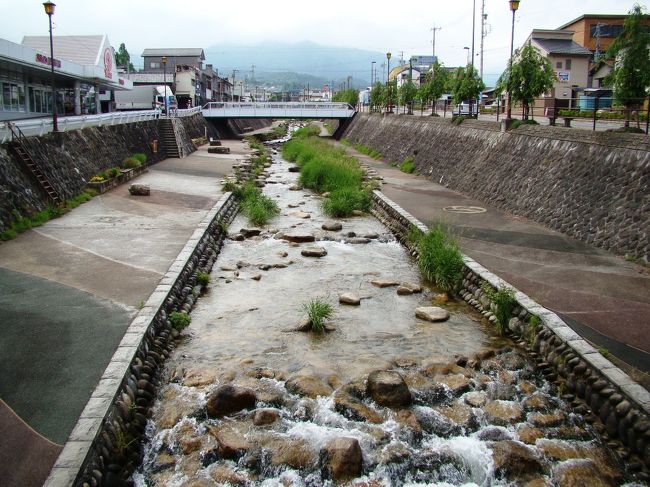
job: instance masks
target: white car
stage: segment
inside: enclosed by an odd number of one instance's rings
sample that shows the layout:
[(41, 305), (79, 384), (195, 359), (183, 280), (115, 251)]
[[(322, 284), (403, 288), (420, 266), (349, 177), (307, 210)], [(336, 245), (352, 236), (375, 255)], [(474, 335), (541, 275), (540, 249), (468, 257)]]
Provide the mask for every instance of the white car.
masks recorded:
[[(454, 116), (455, 115), (470, 115), (470, 104), (466, 101), (455, 106), (452, 112)], [(472, 103), (472, 115), (478, 115), (478, 103)]]

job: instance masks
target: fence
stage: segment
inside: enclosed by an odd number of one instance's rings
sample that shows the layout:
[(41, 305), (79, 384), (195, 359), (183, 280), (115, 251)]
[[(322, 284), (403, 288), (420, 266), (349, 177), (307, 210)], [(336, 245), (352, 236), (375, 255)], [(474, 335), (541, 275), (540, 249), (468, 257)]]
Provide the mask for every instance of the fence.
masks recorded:
[[(58, 117), (58, 129), (62, 132), (96, 126), (115, 125), (153, 120), (165, 117), (160, 110), (143, 110), (139, 111), (124, 111), (93, 115)], [(11, 131), (7, 125), (9, 123), (18, 128), (26, 136), (41, 136), (52, 131), (52, 117), (28, 119), (6, 122), (0, 126), (0, 144), (11, 140)], [(201, 112), (201, 106), (170, 111), (169, 118), (192, 116)]]

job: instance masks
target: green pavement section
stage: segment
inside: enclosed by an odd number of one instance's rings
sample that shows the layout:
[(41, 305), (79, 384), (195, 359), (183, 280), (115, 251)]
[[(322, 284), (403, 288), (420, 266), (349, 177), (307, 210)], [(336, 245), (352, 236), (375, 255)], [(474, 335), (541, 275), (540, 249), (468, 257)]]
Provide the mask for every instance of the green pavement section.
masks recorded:
[(0, 315), (2, 319), (2, 338), (0, 342), (0, 397), (34, 429), (52, 441), (61, 444), (65, 442), (129, 324), (131, 315), (128, 310), (112, 302), (52, 281), (0, 268)]

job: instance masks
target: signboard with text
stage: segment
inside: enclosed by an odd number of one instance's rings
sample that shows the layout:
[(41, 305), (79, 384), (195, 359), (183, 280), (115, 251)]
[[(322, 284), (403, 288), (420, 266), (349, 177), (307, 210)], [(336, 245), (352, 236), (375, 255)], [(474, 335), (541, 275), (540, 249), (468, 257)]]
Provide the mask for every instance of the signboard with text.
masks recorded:
[(558, 71), (556, 72), (558, 80), (562, 82), (569, 82), (570, 80), (570, 72), (566, 71)]

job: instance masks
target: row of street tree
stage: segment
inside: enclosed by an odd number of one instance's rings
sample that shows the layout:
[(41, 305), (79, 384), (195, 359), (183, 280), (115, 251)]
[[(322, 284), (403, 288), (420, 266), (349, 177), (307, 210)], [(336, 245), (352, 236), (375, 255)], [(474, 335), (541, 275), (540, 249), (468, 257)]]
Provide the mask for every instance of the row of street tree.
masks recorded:
[[(645, 16), (642, 6), (635, 4), (625, 21), (623, 31), (605, 55), (614, 62), (613, 72), (605, 79), (606, 84), (612, 88), (617, 102), (628, 109), (639, 109), (644, 99), (650, 95), (650, 34), (643, 23)], [(415, 101), (425, 107), (431, 106), (435, 114), (435, 103), (444, 93), (451, 93), (454, 105), (467, 101), (476, 101), (485, 87), (475, 68), (471, 65), (451, 71), (436, 62), (419, 87), (409, 79), (404, 82), (398, 87), (395, 79), (385, 83), (376, 82), (371, 90), (370, 106), (372, 111), (381, 111), (388, 106), (399, 105), (411, 108)], [(509, 94), (512, 103), (522, 104), (524, 117), (527, 120), (534, 100), (551, 91), (556, 78), (549, 60), (529, 43), (515, 51), (511, 63), (498, 80), (495, 89), (495, 95)], [(356, 103), (354, 95), (347, 90), (339, 100)]]

